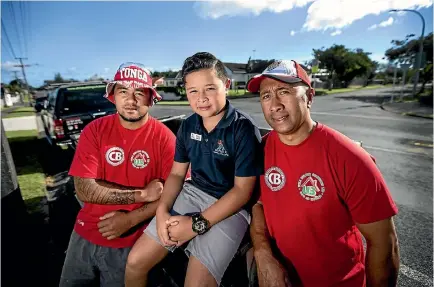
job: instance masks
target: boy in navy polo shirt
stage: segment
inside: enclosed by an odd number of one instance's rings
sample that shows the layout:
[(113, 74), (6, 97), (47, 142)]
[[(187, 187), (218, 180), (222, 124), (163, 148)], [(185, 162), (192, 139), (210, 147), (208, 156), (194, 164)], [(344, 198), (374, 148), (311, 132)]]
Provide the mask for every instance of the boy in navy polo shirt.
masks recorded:
[[(185, 60), (182, 70), (183, 79), (189, 103), (195, 113), (184, 121), (178, 131), (174, 163), (171, 172), (165, 184), (156, 215), (135, 245), (129, 255), (126, 270), (126, 287), (146, 285), (148, 272), (171, 251), (187, 242), (186, 251), (190, 258), (184, 286), (218, 286), (227, 268), (240, 245), (250, 222), (250, 214), (243, 208), (248, 202), (254, 189), (256, 179), (262, 172), (263, 155), (259, 130), (248, 116), (233, 107), (225, 97), (231, 84), (222, 62), (209, 53), (198, 53)], [(191, 163), (191, 181), (184, 182), (185, 176)]]

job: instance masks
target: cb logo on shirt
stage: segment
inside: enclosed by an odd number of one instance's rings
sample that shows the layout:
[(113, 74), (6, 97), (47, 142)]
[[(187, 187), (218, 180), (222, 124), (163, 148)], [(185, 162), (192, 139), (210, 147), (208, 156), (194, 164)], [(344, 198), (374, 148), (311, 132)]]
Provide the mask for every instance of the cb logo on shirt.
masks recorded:
[(124, 160), (124, 152), (122, 148), (117, 147), (113, 147), (109, 149), (108, 149), (105, 156), (108, 163), (113, 166), (117, 166), (121, 164)]
[(265, 181), (268, 187), (273, 191), (278, 191), (283, 188), (286, 182), (286, 178), (283, 172), (280, 168), (276, 167), (271, 167), (266, 171), (265, 176)]

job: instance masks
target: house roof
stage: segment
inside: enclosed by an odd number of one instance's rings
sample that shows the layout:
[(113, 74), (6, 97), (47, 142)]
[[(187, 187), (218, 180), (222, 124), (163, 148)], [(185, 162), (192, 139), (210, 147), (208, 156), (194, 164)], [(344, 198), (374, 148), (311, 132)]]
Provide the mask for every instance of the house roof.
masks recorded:
[(241, 63), (223, 63), (227, 68), (233, 72), (246, 72), (247, 64)]

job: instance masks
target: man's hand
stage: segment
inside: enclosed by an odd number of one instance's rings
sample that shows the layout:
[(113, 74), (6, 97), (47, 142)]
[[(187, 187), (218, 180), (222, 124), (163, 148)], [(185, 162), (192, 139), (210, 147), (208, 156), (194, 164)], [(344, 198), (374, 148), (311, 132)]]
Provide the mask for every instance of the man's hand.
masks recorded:
[(172, 246), (176, 245), (176, 242), (171, 241), (168, 234), (168, 226), (166, 222), (171, 216), (169, 212), (165, 209), (158, 207), (156, 214), (156, 221), (157, 233), (161, 242), (166, 246)]
[(99, 231), (102, 235), (104, 237), (110, 240), (117, 238), (134, 226), (129, 218), (128, 213), (123, 212), (119, 211), (114, 211), (109, 213), (108, 213), (101, 217), (100, 218), (101, 221), (98, 224)]
[(280, 262), (271, 254), (267, 251), (262, 252), (258, 251), (255, 254), (255, 260), (257, 265), (259, 286), (262, 287), (292, 287), (287, 272)]
[(145, 189), (141, 190), (137, 190), (135, 193), (135, 202), (153, 202), (159, 199), (160, 199), (163, 189), (163, 184), (158, 179), (150, 182)]
[(192, 229), (192, 218), (189, 216), (172, 216), (165, 222), (168, 226), (169, 237), (171, 241), (177, 242), (176, 246), (180, 246), (193, 238), (197, 235)]

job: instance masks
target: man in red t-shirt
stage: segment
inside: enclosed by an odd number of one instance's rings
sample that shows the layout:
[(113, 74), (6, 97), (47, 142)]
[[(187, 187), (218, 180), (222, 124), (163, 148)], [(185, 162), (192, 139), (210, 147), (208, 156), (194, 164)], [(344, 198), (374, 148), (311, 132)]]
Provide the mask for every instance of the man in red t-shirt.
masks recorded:
[(112, 82), (107, 85), (106, 97), (116, 105), (117, 114), (106, 116), (93, 121), (86, 126), (82, 132), (69, 174), (73, 176), (77, 197), (85, 203), (78, 215), (71, 237), (61, 277), (60, 286), (86, 286), (98, 283), (103, 286), (123, 286), (125, 269), (128, 253), (155, 213), (164, 182), (170, 173), (175, 151), (175, 135), (163, 124), (148, 114), (148, 109), (161, 98), (152, 86), (152, 79), (148, 70), (140, 64), (127, 63), (120, 66)]
[[(251, 79), (248, 84), (249, 92), (259, 92), (262, 110), (266, 120), (273, 130), (264, 137), (265, 161), (264, 174), (261, 178), (261, 199), (254, 207), (251, 231), (260, 286), (296, 286), (301, 283), (305, 287), (330, 286), (352, 287), (373, 286), (396, 286), (399, 266), (399, 255), (397, 237), (392, 217), (397, 214), (397, 208), (391, 197), (389, 190), (372, 156), (346, 136), (323, 124), (311, 119), (310, 110), (314, 93), (308, 75), (296, 61), (277, 61), (269, 66), (263, 73)], [(366, 239), (367, 249), (365, 257), (361, 234)]]

